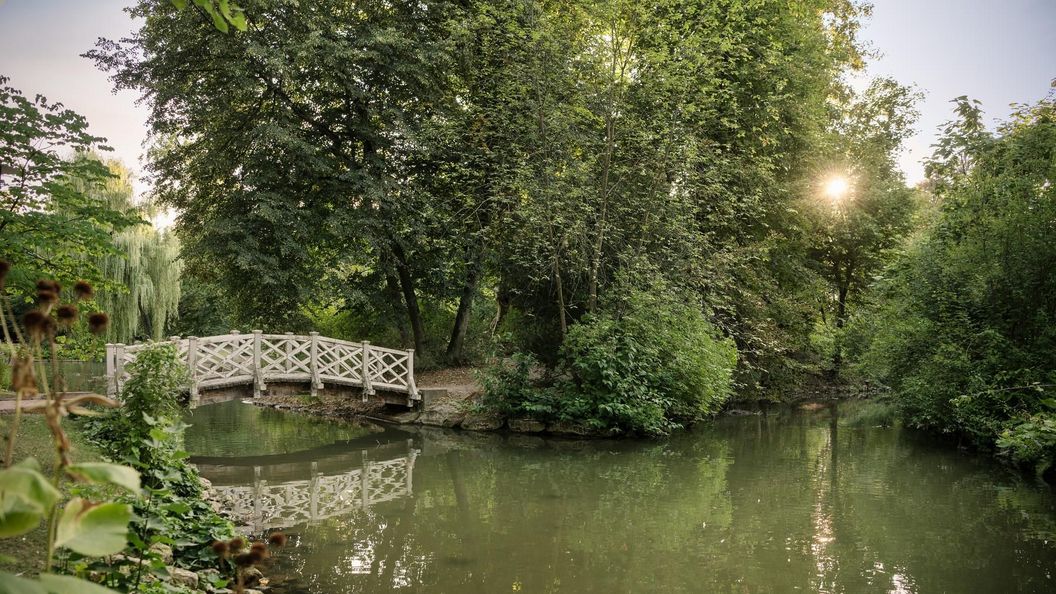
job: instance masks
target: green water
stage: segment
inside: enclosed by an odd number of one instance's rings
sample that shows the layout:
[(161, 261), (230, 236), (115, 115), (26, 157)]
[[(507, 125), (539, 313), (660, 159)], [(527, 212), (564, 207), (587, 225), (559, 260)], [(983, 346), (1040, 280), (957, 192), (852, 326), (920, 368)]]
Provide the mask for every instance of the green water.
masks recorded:
[[(877, 427), (867, 410), (843, 404), (838, 415), (830, 409), (773, 411), (764, 416), (727, 417), (694, 431), (660, 442), (575, 442), (514, 435), (486, 435), (440, 430), (368, 430), (231, 403), (198, 408), (192, 420), (209, 431), (188, 441), (205, 474), (241, 508), (252, 531), (284, 527), (292, 540), (268, 573), (277, 593), (428, 593), (875, 592), (966, 593), (970, 592), (1056, 592), (1056, 493), (987, 460), (896, 427)], [(213, 449), (216, 431), (227, 431), (221, 450)], [(254, 509), (254, 484), (262, 496)], [(301, 450), (284, 445), (289, 436)]]

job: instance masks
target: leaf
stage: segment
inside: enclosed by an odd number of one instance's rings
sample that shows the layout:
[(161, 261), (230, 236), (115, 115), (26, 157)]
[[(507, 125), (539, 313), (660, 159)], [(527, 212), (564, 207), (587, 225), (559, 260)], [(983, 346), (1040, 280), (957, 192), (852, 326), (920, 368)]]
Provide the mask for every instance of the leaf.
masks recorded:
[(187, 0), (171, 0), (173, 5), (179, 10), (182, 10), (186, 8), (188, 4), (187, 5)]
[(10, 468), (0, 471), (0, 537), (9, 537), (24, 534), (37, 526), (44, 515), (58, 502), (60, 494), (54, 487), (39, 471), (35, 460), (29, 459)]
[(0, 593), (5, 594), (48, 594), (48, 591), (40, 584), (35, 581), (30, 580), (4, 572), (0, 572)]
[(227, 21), (216, 11), (210, 11), (215, 27), (222, 32), (227, 33), (229, 29)]
[(41, 574), (38, 579), (49, 594), (116, 594), (115, 591), (97, 584), (70, 576), (50, 574)]
[(103, 556), (116, 553), (122, 550), (127, 542), (128, 524), (132, 516), (131, 506), (126, 504), (112, 503), (94, 504), (81, 498), (74, 498), (67, 503), (59, 520), (56, 535), (56, 544), (87, 556)]
[(247, 20), (243, 12), (236, 12), (229, 20), (234, 27), (240, 31), (246, 31), (248, 26)]
[(98, 463), (84, 463), (71, 465), (67, 471), (76, 477), (88, 482), (109, 484), (121, 487), (135, 494), (140, 491), (140, 474), (131, 467), (109, 463), (96, 462)]
[(28, 533), (39, 526), (44, 516), (43, 514), (24, 507), (16, 506), (5, 512), (0, 519), (0, 538), (8, 538)]

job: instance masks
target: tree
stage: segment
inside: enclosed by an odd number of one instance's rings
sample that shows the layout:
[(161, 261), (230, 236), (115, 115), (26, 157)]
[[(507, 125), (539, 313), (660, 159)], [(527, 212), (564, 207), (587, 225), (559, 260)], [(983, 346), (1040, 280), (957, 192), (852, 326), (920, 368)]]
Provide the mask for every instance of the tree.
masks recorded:
[[(773, 265), (799, 221), (787, 215), (814, 141), (826, 125), (826, 105), (841, 71), (860, 62), (854, 36), (865, 8), (847, 0), (812, 0), (806, 3), (666, 0), (648, 5), (626, 1), (560, 2), (511, 0), (287, 3), (263, 0), (246, 6), (249, 25), (244, 33), (225, 35), (183, 12), (151, 19), (130, 39), (103, 42), (90, 54), (121, 88), (138, 89), (152, 107), (153, 164), (160, 200), (181, 210), (179, 229), (189, 273), (216, 281), (233, 298), (236, 319), (274, 326), (307, 326), (305, 310), (346, 312), (365, 306), (392, 324), (419, 349), (440, 347), (447, 361), (464, 362), (476, 302), (493, 293), (497, 322), (522, 319), (516, 345), (552, 359), (565, 335), (587, 312), (599, 313), (617, 277), (654, 274), (713, 319), (755, 360), (786, 357), (779, 343), (796, 330), (769, 325), (787, 301), (791, 266)], [(140, 17), (169, 6), (144, 0), (131, 11)], [(402, 305), (402, 324), (389, 312), (396, 301)]]
[[(822, 178), (821, 183), (814, 186), (806, 199), (812, 207), (817, 233), (810, 251), (821, 275), (828, 283), (833, 297), (822, 302), (823, 311), (831, 307), (835, 339), (832, 356), (832, 373), (838, 375), (842, 362), (842, 334), (848, 319), (848, 303), (870, 285), (873, 277), (892, 259), (895, 250), (910, 229), (916, 199), (914, 191), (906, 187), (894, 160), (916, 117), (914, 106), (917, 96), (912, 90), (889, 79), (877, 79), (859, 97), (849, 96), (848, 101), (840, 106), (829, 135), (829, 149), (823, 156), (834, 178)], [(825, 189), (824, 184), (842, 184), (848, 186)]]
[(1055, 229), (1056, 203), (1052, 181), (1056, 175), (1056, 103), (1051, 96), (1035, 105), (1019, 106), (994, 137), (978, 126), (978, 105), (963, 98), (956, 99), (958, 119), (947, 125), (928, 169), (936, 196), (934, 217), (891, 269), (883, 286), (882, 301), (860, 323), (865, 345), (860, 364), (869, 375), (891, 386), (910, 424), (962, 436), (981, 447), (1003, 446), (1016, 459), (1044, 470), (1056, 462), (1056, 440), (1053, 431), (1053, 387), (1056, 383), (1056, 336), (1052, 320), (1056, 310)]
[(112, 208), (124, 212), (138, 212), (143, 219), (140, 223), (124, 229), (113, 235), (113, 253), (100, 258), (98, 266), (104, 282), (96, 297), (97, 303), (111, 316), (106, 338), (113, 342), (131, 343), (137, 338), (162, 339), (168, 326), (177, 315), (180, 300), (182, 263), (179, 257), (179, 243), (172, 233), (156, 229), (149, 221), (154, 213), (150, 205), (137, 206), (133, 204), (131, 172), (117, 160), (104, 163), (111, 174), (106, 183), (85, 191), (96, 195)]
[(98, 280), (101, 274), (94, 262), (113, 251), (110, 235), (132, 225), (136, 216), (113, 207), (89, 190), (105, 182), (109, 175), (105, 166), (97, 160), (69, 157), (90, 151), (107, 150), (103, 139), (88, 134), (86, 120), (74, 112), (39, 95), (30, 101), (20, 91), (6, 85), (8, 79), (0, 77), (0, 230), (0, 256), (9, 260), (16, 272), (8, 281), (10, 285), (27, 285), (41, 277), (55, 277), (65, 281), (83, 279)]

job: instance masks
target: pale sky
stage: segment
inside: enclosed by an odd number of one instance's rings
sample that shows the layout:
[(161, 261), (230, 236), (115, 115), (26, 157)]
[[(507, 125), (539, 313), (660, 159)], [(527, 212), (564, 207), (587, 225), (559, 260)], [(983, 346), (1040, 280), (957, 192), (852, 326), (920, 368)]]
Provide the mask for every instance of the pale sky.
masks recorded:
[[(905, 84), (914, 84), (925, 93), (917, 134), (909, 142), (900, 162), (910, 184), (920, 180), (924, 174), (920, 160), (929, 154), (939, 126), (952, 117), (950, 100), (962, 94), (981, 100), (989, 121), (1006, 117), (1011, 102), (1034, 102), (1044, 97), (1056, 75), (1056, 0), (875, 0), (873, 18), (866, 24), (862, 37), (883, 55), (869, 66), (869, 75), (892, 77)], [(79, 55), (92, 47), (98, 37), (118, 38), (132, 31), (134, 24), (121, 9), (132, 0), (0, 0), (0, 73), (12, 79), (10, 84), (29, 95), (40, 93), (86, 116), (94, 134), (108, 138), (116, 156), (137, 172), (141, 170), (147, 110), (135, 104), (136, 96), (128, 91), (113, 95), (107, 77)], [(139, 181), (136, 192), (145, 192), (146, 185)]]

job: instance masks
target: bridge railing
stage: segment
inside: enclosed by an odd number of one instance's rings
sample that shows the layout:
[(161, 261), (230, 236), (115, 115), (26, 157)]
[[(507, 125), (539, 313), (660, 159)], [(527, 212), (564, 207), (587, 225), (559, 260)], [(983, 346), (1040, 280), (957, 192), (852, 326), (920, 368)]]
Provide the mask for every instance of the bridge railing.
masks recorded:
[[(354, 342), (324, 337), (313, 331), (310, 335), (266, 334), (258, 330), (247, 334), (233, 331), (225, 336), (170, 338), (186, 363), (191, 376), (191, 398), (196, 402), (199, 391), (238, 385), (253, 385), (254, 398), (266, 389), (268, 381), (309, 383), (312, 396), (327, 383), (332, 384), (361, 387), (365, 396), (380, 390), (407, 393), (409, 406), (420, 397), (414, 379), (414, 349), (403, 350), (374, 346), (368, 341)], [(132, 345), (106, 344), (107, 387), (110, 396), (118, 395), (128, 377), (127, 367), (149, 343)]]

